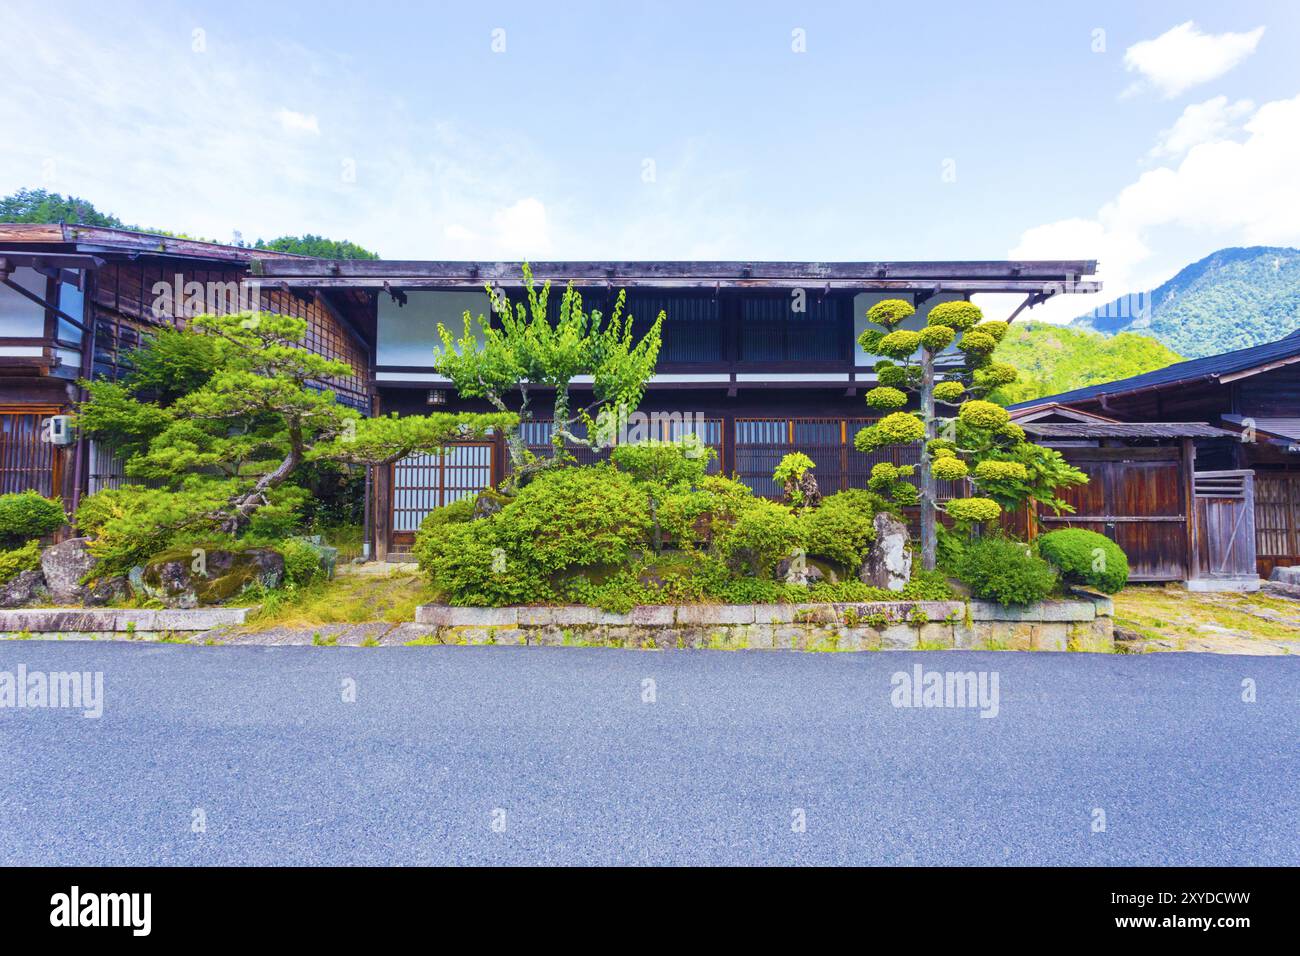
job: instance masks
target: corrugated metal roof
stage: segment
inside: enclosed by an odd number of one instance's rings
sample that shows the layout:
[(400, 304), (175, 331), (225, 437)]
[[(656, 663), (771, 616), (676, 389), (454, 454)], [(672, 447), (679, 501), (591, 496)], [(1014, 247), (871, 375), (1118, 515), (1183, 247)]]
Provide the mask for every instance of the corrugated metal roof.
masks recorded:
[(1020, 422), (1021, 427), (1028, 433), (1036, 437), (1049, 438), (1215, 438), (1221, 437), (1236, 438), (1237, 433), (1203, 423), (1174, 423), (1044, 422)]
[(1052, 403), (1070, 404), (1102, 397), (1119, 395), (1150, 388), (1227, 375), (1291, 357), (1300, 356), (1300, 337), (1292, 335), (1272, 343), (1173, 364), (1162, 369), (1098, 385), (1081, 388), (1012, 405), (1011, 409), (1030, 408)]

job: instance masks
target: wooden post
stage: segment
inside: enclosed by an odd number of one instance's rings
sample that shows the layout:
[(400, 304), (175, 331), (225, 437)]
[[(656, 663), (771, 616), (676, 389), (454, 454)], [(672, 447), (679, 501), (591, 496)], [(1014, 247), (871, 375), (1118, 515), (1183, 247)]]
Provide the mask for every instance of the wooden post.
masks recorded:
[(922, 566), (924, 570), (932, 570), (936, 567), (937, 559), (936, 499), (937, 487), (930, 465), (928, 442), (938, 436), (933, 392), (935, 375), (933, 354), (928, 348), (922, 347), (921, 411), (925, 426), (925, 439), (920, 458), (921, 465), (920, 516), (922, 551)]
[(1184, 477), (1186, 519), (1188, 550), (1188, 580), (1199, 577), (1199, 546), (1195, 492), (1195, 450), (1194, 439), (1184, 437), (1181, 441), (1182, 451), (1182, 466)]

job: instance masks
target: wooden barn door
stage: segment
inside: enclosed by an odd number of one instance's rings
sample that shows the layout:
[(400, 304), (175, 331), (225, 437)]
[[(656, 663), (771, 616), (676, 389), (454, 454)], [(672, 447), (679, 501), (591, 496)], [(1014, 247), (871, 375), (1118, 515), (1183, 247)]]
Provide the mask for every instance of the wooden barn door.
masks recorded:
[(1199, 552), (1198, 571), (1202, 578), (1234, 580), (1254, 578), (1257, 573), (1255, 507), (1252, 470), (1232, 470), (1199, 472), (1195, 474), (1195, 501), (1198, 529), (1197, 544)]
[(1041, 516), (1046, 531), (1065, 526), (1084, 528), (1104, 534), (1116, 542), (1128, 556), (1131, 580), (1156, 581), (1184, 580), (1191, 575), (1187, 505), (1187, 493), (1182, 456), (1179, 448), (1157, 447), (1149, 448), (1058, 448), (1070, 463), (1090, 476), (1088, 484), (1067, 489), (1063, 496), (1076, 510), (1074, 514)]

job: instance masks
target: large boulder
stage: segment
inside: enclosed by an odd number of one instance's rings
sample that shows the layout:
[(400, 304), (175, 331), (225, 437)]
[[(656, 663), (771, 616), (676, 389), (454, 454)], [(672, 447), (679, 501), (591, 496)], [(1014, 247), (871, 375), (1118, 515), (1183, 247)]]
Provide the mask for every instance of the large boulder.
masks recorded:
[(158, 556), (146, 564), (138, 577), (139, 585), (147, 596), (160, 601), (168, 607), (187, 608), (225, 603), (249, 586), (258, 583), (269, 588), (278, 587), (284, 576), (284, 558), (275, 550), (268, 548), (249, 548), (241, 550), (221, 549), (182, 549)]
[(50, 602), (50, 597), (43, 573), (39, 570), (24, 570), (0, 587), (0, 608), (15, 608)]
[(830, 566), (801, 554), (797, 553), (779, 561), (775, 570), (775, 578), (783, 583), (809, 586), (825, 581), (838, 584), (838, 576)]
[(875, 538), (871, 548), (859, 571), (859, 579), (866, 584), (891, 591), (901, 591), (910, 579), (912, 564), (912, 554), (907, 526), (900, 520), (889, 513), (881, 512), (874, 517)]
[(58, 605), (84, 603), (91, 590), (81, 581), (94, 570), (96, 560), (90, 552), (87, 538), (71, 538), (43, 550), (41, 556), (41, 569), (52, 603)]

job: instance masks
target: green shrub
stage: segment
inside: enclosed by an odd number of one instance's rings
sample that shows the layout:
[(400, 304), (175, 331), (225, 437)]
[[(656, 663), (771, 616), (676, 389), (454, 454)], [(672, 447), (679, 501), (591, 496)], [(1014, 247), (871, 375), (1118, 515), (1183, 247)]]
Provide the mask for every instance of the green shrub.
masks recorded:
[(22, 572), (39, 568), (41, 550), (39, 540), (33, 539), (21, 547), (7, 550), (0, 550), (0, 585), (5, 584)]
[(1054, 589), (1057, 583), (1056, 573), (1048, 563), (1033, 553), (1028, 545), (1002, 537), (990, 537), (975, 540), (967, 544), (957, 564), (957, 577), (970, 588), (975, 597), (1008, 605), (1030, 604), (1043, 599)]
[(67, 523), (61, 502), (57, 499), (47, 499), (35, 491), (29, 490), (23, 492), (0, 495), (0, 544), (13, 546), (33, 538), (39, 538), (55, 531)]
[(865, 558), (875, 538), (874, 518), (877, 513), (886, 509), (884, 499), (868, 490), (852, 489), (833, 494), (823, 499), (819, 507), (803, 514), (800, 519), (803, 526), (804, 546), (808, 554), (823, 558), (847, 569), (856, 570)]
[(777, 563), (802, 544), (802, 528), (790, 508), (764, 499), (755, 499), (739, 515), (734, 522), (716, 535), (717, 551), (732, 569), (744, 569), (757, 576), (769, 575)]
[(476, 500), (474, 496), (469, 496), (432, 510), (426, 515), (416, 533), (412, 551), (418, 563), (424, 568), (426, 555), (435, 544), (435, 540), (451, 525), (460, 524), (471, 520)]
[(1039, 554), (1059, 570), (1065, 582), (1094, 587), (1106, 593), (1113, 593), (1122, 589), (1127, 583), (1129, 571), (1126, 555), (1117, 544), (1102, 534), (1084, 529), (1066, 528), (1047, 533), (1036, 541)]
[(450, 604), (461, 606), (499, 606), (511, 604), (542, 603), (553, 600), (555, 596), (546, 579), (531, 563), (507, 552), (499, 540), (500, 515), (471, 522), (446, 523), (439, 534), (429, 535), (419, 557), (421, 569), (427, 573), (433, 585)]
[(615, 446), (611, 454), (611, 460), (618, 469), (628, 473), (637, 481), (648, 482), (667, 487), (682, 484), (693, 485), (704, 477), (709, 461), (716, 455), (713, 449), (701, 443), (694, 434), (688, 434), (680, 441), (669, 442), (653, 440)]
[(647, 545), (650, 520), (646, 495), (629, 475), (605, 464), (595, 466), (558, 468), (542, 472), (528, 484), (495, 516), (500, 544), (513, 555), (523, 557), (545, 574), (590, 565), (617, 565), (626, 561), (634, 549)]
[(295, 587), (306, 586), (323, 575), (320, 549), (304, 539), (289, 539), (276, 545), (276, 549), (284, 559), (285, 569), (285, 579), (288, 584)]
[(76, 513), (75, 523), (80, 533), (91, 537), (90, 551), (102, 563), (98, 573), (124, 572), (134, 565), (144, 564), (150, 557), (166, 550), (183, 537), (211, 533), (210, 513), (227, 501), (230, 483), (206, 481), (175, 491), (130, 485), (115, 489), (106, 489), (84, 498)]

